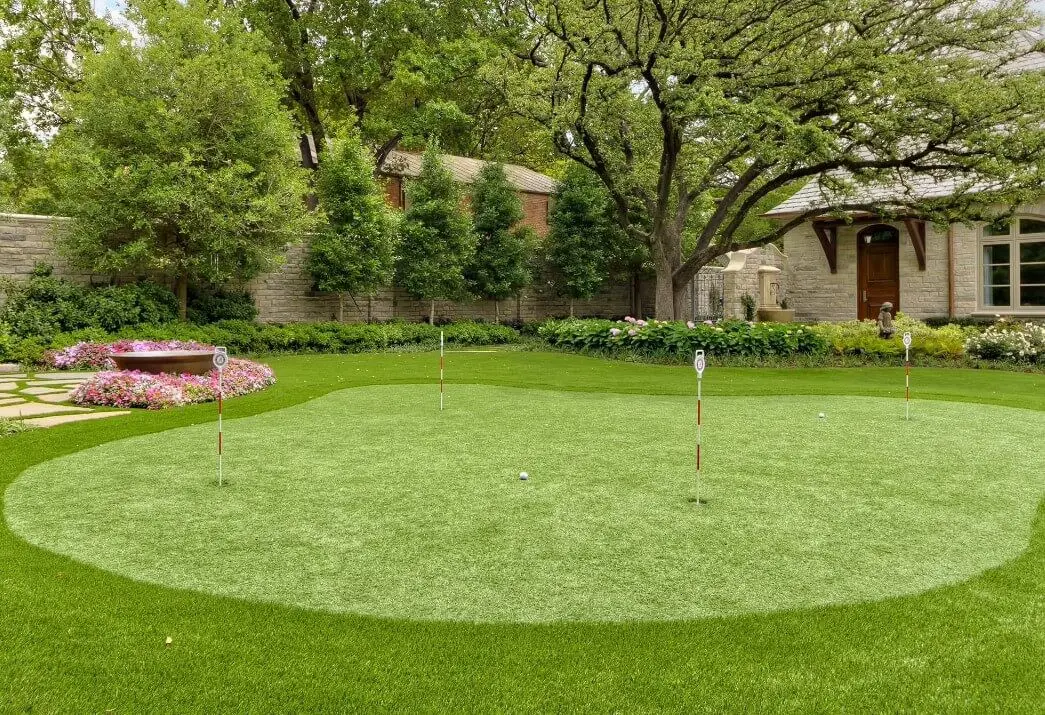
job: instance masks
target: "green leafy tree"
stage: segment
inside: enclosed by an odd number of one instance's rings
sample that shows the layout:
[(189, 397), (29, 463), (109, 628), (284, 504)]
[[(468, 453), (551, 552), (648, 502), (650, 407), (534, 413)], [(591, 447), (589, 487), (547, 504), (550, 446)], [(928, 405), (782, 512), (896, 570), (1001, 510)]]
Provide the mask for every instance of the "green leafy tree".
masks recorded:
[(269, 38), (271, 50), (288, 81), (288, 100), (295, 110), (302, 128), (313, 135), (318, 150), (323, 153), (330, 123), (354, 121), (379, 166), (397, 145), (420, 146), (433, 134), (454, 147), (465, 144), (471, 128), (473, 107), (504, 107), (503, 102), (483, 102), (486, 84), (479, 81), (481, 70), (497, 53), (484, 24), (492, 19), (482, 0), (437, 3), (426, 0), (331, 0), (323, 2), (296, 0), (233, 0), (246, 13), (251, 26)]
[(480, 172), (472, 188), (471, 207), (477, 240), (475, 253), (466, 273), (472, 292), (479, 297), (495, 302), (495, 322), (499, 322), (499, 302), (518, 294), (532, 280), (531, 261), (536, 241), (532, 229), (518, 224), (525, 218), (521, 200), (506, 176), (503, 165), (487, 164)]
[(278, 261), (283, 245), (300, 237), (309, 221), (301, 199), (306, 190), (304, 172), (298, 165), (292, 121), (281, 105), (283, 83), (255, 37), (244, 31), (239, 16), (202, 0), (189, 0), (186, 4), (146, 0), (129, 4), (125, 17), (133, 28), (110, 36), (101, 52), (85, 59), (82, 80), (68, 98), (70, 120), (57, 137), (55, 149), (61, 155), (60, 187), (68, 209), (76, 221), (61, 247), (80, 264), (100, 272), (139, 271), (161, 273), (174, 280), (182, 317), (186, 315), (188, 283), (220, 284), (233, 279), (247, 279)]
[(318, 171), (315, 185), (320, 207), (328, 223), (311, 241), (308, 262), (309, 269), (317, 287), (321, 291), (339, 293), (339, 322), (344, 320), (344, 296), (366, 295), (369, 305), (374, 293), (393, 282), (396, 242), (396, 216), (388, 207), (382, 190), (374, 178), (374, 165), (369, 153), (362, 145), (357, 134), (353, 132), (333, 140), (325, 161)]
[[(977, 220), (990, 214), (989, 206), (1011, 206), (1039, 196), (1045, 169), (1045, 72), (1016, 70), (1022, 58), (1034, 53), (1040, 18), (1025, 0), (985, 3), (974, 0), (800, 0), (768, 4), (759, 0), (531, 0), (501, 4), (502, 19), (516, 27), (517, 74), (508, 80), (515, 109), (550, 129), (559, 152), (596, 173), (612, 197), (619, 225), (648, 247), (656, 275), (656, 317), (671, 318), (679, 311), (686, 286), (701, 267), (727, 252), (768, 243), (816, 216), (867, 212), (945, 222)], [(827, 187), (826, 205), (811, 206), (780, 222), (757, 224), (778, 193), (793, 191), (812, 179)], [(955, 181), (956, 189), (943, 197), (902, 190), (942, 178)], [(888, 200), (871, 200), (869, 186), (901, 186)]]
[(554, 196), (546, 248), (554, 282), (559, 293), (570, 299), (570, 315), (574, 316), (574, 301), (590, 299), (603, 287), (609, 277), (616, 257), (622, 253), (620, 232), (613, 220), (608, 194), (596, 175), (581, 165), (569, 167)]
[(475, 251), (476, 239), (471, 220), (462, 207), (462, 195), (450, 171), (444, 164), (436, 147), (432, 146), (425, 152), (419, 176), (408, 185), (409, 206), (402, 222), (400, 252), (397, 268), (397, 284), (415, 298), (430, 301), (430, 322), (435, 323), (435, 299), (459, 300), (467, 298), (469, 294), (464, 272)]

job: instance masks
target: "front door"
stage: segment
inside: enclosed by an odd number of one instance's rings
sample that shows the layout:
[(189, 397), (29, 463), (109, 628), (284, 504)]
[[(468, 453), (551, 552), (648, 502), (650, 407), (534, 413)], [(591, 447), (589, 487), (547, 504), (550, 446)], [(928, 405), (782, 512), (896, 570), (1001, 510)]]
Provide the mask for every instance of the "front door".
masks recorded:
[(868, 227), (857, 233), (858, 251), (858, 318), (863, 319), (876, 319), (883, 303), (892, 302), (894, 315), (900, 308), (899, 267), (899, 231), (894, 227), (879, 224)]

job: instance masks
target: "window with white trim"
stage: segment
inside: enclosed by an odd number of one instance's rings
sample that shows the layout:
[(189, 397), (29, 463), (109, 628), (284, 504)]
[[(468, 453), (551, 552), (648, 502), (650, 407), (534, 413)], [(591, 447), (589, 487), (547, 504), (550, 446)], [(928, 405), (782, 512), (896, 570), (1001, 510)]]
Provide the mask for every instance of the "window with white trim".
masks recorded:
[(982, 231), (979, 260), (980, 268), (980, 294), (979, 301), (982, 308), (1032, 311), (1045, 308), (1045, 219), (1024, 217), (1007, 222), (985, 226)]

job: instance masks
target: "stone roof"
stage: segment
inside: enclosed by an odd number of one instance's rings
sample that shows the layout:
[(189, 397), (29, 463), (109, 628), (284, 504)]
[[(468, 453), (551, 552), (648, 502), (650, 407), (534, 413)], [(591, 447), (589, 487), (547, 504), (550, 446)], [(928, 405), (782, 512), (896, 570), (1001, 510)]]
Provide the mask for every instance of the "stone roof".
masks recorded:
[[(550, 177), (522, 166), (513, 164), (503, 164), (507, 180), (519, 191), (540, 194), (553, 194), (556, 187), (556, 181)], [(422, 159), (421, 154), (399, 151), (392, 151), (381, 167), (381, 173), (394, 176), (416, 177), (420, 174)], [(490, 162), (482, 160), (452, 155), (442, 155), (442, 159), (457, 182), (467, 184), (474, 182), (482, 168)]]

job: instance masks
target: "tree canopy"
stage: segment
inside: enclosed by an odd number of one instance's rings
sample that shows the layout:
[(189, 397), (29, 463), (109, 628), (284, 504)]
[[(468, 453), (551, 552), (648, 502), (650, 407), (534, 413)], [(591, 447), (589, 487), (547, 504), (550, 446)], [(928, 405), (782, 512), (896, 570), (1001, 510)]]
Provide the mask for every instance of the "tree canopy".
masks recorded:
[[(385, 202), (384, 192), (374, 179), (374, 163), (354, 131), (333, 140), (326, 160), (319, 169), (315, 182), (320, 208), (327, 223), (310, 241), (308, 265), (319, 291), (343, 294), (371, 296), (392, 282), (397, 238), (395, 216)], [(344, 299), (340, 298), (339, 320), (343, 320)]]
[[(1038, 18), (1023, 0), (986, 4), (973, 0), (912, 0), (900, 4), (870, 0), (792, 0), (770, 4), (759, 0), (536, 0), (508, 3), (501, 14), (505, 23), (516, 28), (514, 107), (550, 129), (559, 152), (596, 173), (613, 198), (619, 225), (648, 245), (657, 276), (656, 316), (673, 318), (687, 284), (703, 265), (729, 251), (770, 242), (814, 216), (859, 211), (893, 213), (944, 221), (974, 219), (997, 200), (1012, 205), (1040, 191), (1045, 160), (1045, 74), (1040, 70), (1013, 72), (1014, 62), (1031, 51)], [(826, 206), (810, 208), (780, 224), (751, 224), (782, 195), (816, 178), (832, 190)], [(945, 178), (956, 180), (957, 190), (931, 199), (910, 190), (887, 204), (867, 200), (867, 187), (891, 183), (906, 187)]]
[(281, 247), (299, 237), (308, 221), (302, 200), (306, 188), (302, 170), (297, 166), (293, 123), (281, 105), (282, 87), (276, 70), (251, 35), (242, 31), (239, 16), (202, 0), (190, 0), (185, 4), (145, 0), (130, 3), (125, 17), (134, 30), (113, 33), (99, 53), (85, 58), (82, 79), (68, 96), (68, 121), (56, 138), (60, 183), (68, 212), (77, 220), (61, 246), (79, 263), (99, 272), (156, 272), (176, 279), (183, 318), (189, 281), (215, 283), (251, 277), (278, 259)]
[(420, 175), (407, 186), (408, 205), (401, 226), (401, 241), (396, 276), (398, 285), (416, 298), (430, 301), (430, 321), (434, 322), (434, 300), (439, 299), (459, 300), (469, 297), (468, 287), (464, 272), (474, 253), (476, 240), (470, 217), (463, 211), (460, 189), (449, 170), (442, 161), (437, 145), (433, 145), (424, 153)]
[(470, 204), (477, 241), (475, 253), (465, 273), (474, 295), (497, 302), (514, 296), (532, 280), (532, 257), (536, 243), (536, 236), (530, 228), (518, 224), (525, 218), (522, 203), (514, 187), (508, 182), (503, 165), (492, 163), (482, 167), (472, 188)]

